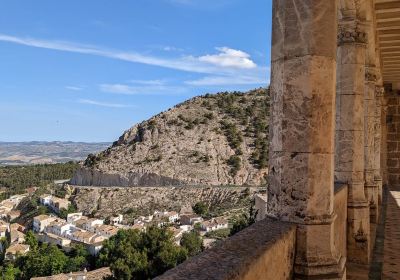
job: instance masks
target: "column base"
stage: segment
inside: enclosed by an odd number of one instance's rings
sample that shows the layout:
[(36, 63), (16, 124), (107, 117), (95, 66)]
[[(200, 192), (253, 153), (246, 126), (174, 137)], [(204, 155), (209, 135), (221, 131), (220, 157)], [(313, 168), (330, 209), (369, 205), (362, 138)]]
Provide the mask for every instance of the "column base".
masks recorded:
[(369, 203), (365, 201), (366, 202), (349, 203), (348, 207), (347, 238), (347, 259), (352, 262), (360, 264), (368, 264), (370, 261), (370, 249), (371, 245), (370, 234), (370, 226)]
[(295, 273), (294, 278), (295, 280), (306, 279), (323, 279), (342, 280), (346, 280), (346, 257), (342, 257), (337, 261), (333, 260), (332, 264), (328, 264), (309, 266), (306, 264), (296, 264), (294, 268)]
[(335, 246), (335, 232), (334, 223), (338, 215), (333, 214), (323, 219), (311, 220), (306, 224), (299, 224), (297, 229), (296, 252), (294, 271), (294, 279), (345, 279), (346, 275), (345, 270), (346, 257), (340, 255), (340, 253)]

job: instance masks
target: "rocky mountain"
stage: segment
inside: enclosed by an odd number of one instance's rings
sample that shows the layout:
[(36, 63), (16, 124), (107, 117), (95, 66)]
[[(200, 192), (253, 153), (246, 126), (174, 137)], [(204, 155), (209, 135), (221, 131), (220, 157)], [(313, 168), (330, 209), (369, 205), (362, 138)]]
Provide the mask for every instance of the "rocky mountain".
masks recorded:
[(258, 89), (246, 93), (236, 92), (231, 93), (207, 94), (203, 96), (193, 98), (130, 128), (110, 147), (97, 155), (90, 155), (71, 181), (73, 185), (96, 186), (141, 186), (218, 185), (243, 185), (258, 186), (264, 184), (267, 172), (268, 146), (268, 125), (269, 97), (267, 89)]
[(62, 141), (48, 142), (34, 141), (32, 142), (0, 142), (0, 165), (20, 165), (33, 164), (56, 163), (62, 163), (70, 161), (79, 161), (85, 159), (90, 153), (97, 153), (107, 148), (111, 143), (94, 143), (72, 142), (60, 142)]

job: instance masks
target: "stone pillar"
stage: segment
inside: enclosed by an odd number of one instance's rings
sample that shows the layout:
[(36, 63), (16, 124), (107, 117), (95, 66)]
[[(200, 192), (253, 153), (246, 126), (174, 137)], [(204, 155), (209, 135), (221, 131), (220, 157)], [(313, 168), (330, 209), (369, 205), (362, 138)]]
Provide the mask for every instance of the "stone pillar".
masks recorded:
[(267, 214), (283, 221), (298, 223), (295, 266), (295, 279), (309, 279), (315, 277), (319, 279), (345, 279), (345, 258), (340, 256), (334, 245), (334, 229), (333, 224), (336, 217), (333, 209), (334, 129), (336, 69), (337, 0), (314, 0), (289, 1), (273, 0), (273, 18), (271, 92), (272, 108), (270, 131), (271, 138), (270, 148), (268, 201)]
[(365, 66), (367, 36), (363, 25), (353, 18), (343, 18), (340, 23), (338, 37), (338, 76), (336, 106), (337, 106), (336, 132), (335, 181), (348, 184), (348, 238), (347, 236), (348, 249), (347, 260), (359, 263), (369, 263), (370, 242), (369, 223), (369, 205), (366, 199), (364, 189), (364, 118)]
[(387, 119), (387, 110), (388, 110), (386, 94), (384, 94), (384, 95), (381, 99), (381, 113), (382, 111), (381, 120), (381, 128), (382, 126), (381, 132), (382, 130), (381, 137), (381, 164), (382, 182), (383, 186), (387, 186), (388, 184), (388, 176), (387, 163), (388, 159), (387, 152), (387, 136), (388, 132)]
[(375, 128), (374, 151), (375, 154), (374, 159), (374, 179), (375, 183), (378, 187), (378, 202), (380, 206), (382, 203), (382, 196), (383, 176), (381, 168), (381, 154), (382, 144), (381, 139), (382, 141), (383, 128), (381, 123), (382, 115), (382, 101), (384, 93), (384, 89), (380, 82), (376, 85), (375, 92), (375, 101), (376, 105), (375, 110)]
[(365, 194), (370, 206), (370, 223), (377, 223), (378, 217), (378, 186), (375, 180), (375, 145), (376, 113), (376, 98), (375, 96), (377, 79), (375, 65), (369, 65), (366, 67), (365, 78), (365, 86), (364, 109), (364, 155), (365, 163), (364, 167), (365, 185)]

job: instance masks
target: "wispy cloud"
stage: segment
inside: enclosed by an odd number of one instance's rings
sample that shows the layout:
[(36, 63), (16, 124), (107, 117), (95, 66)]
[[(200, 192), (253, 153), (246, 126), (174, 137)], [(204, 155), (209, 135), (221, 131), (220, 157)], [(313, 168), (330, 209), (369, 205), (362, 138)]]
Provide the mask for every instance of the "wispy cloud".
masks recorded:
[(136, 84), (137, 85), (127, 84), (120, 84), (103, 84), (99, 85), (100, 91), (108, 93), (128, 95), (177, 95), (186, 93), (187, 89), (184, 87), (170, 85), (162, 84), (144, 84), (140, 85)]
[(0, 41), (39, 48), (78, 53), (98, 56), (138, 63), (168, 68), (177, 70), (200, 73), (216, 74), (227, 73), (231, 73), (239, 68), (246, 69), (255, 68), (256, 65), (245, 52), (228, 48), (218, 48), (219, 53), (215, 54), (209, 54), (198, 57), (194, 56), (185, 56), (174, 58), (163, 58), (145, 55), (135, 52), (127, 52), (116, 50), (112, 50), (98, 46), (86, 45), (71, 42), (39, 39), (18, 37), (0, 34)]
[(65, 88), (72, 91), (81, 91), (84, 89), (82, 87), (74, 86), (66, 86)]
[(78, 99), (77, 102), (81, 104), (85, 104), (97, 106), (103, 107), (116, 108), (130, 108), (134, 106), (130, 105), (122, 104), (115, 103), (101, 102), (93, 100), (87, 99)]

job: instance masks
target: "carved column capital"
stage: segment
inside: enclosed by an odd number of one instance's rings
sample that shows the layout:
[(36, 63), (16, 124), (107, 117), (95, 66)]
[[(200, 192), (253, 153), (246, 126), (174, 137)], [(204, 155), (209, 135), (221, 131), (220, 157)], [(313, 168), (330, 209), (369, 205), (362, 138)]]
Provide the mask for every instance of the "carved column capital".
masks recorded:
[(368, 35), (366, 31), (366, 25), (355, 20), (351, 20), (353, 21), (342, 21), (339, 23), (338, 32), (338, 44), (339, 46), (345, 44), (357, 44), (366, 45), (368, 41)]
[(378, 98), (383, 97), (385, 92), (385, 91), (384, 87), (380, 85), (376, 85), (375, 90), (375, 97)]
[(368, 82), (372, 82), (376, 83), (378, 79), (376, 72), (376, 68), (373, 66), (371, 67), (367, 66), (365, 70), (365, 80)]

